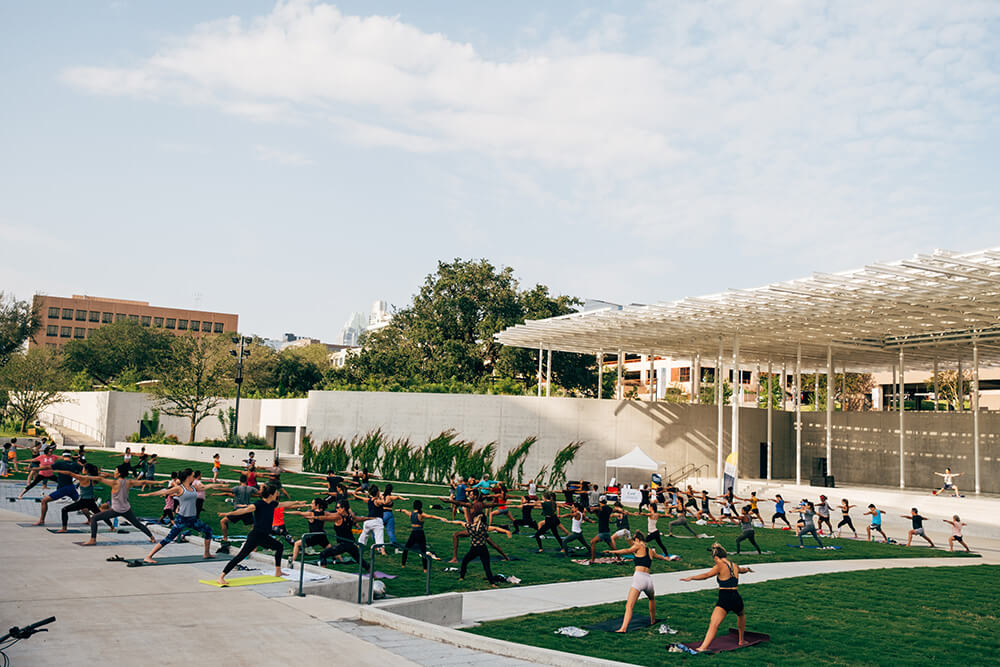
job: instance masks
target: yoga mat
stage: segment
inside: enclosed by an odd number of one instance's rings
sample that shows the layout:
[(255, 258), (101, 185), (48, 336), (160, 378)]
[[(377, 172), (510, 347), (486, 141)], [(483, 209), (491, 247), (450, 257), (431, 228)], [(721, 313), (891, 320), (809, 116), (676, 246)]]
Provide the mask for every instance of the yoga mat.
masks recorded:
[[(822, 549), (824, 550), (839, 550), (843, 547), (830, 545), (825, 545)], [(821, 549), (818, 545), (806, 545), (801, 548), (812, 549)], [(800, 545), (786, 544), (787, 547), (796, 548), (800, 548)]]
[[(50, 524), (36, 525), (33, 523), (18, 523), (17, 525), (21, 527), (28, 528), (45, 528), (50, 530), (54, 530), (52, 525), (59, 525), (57, 524)], [(86, 528), (89, 532), (89, 524), (72, 524), (67, 527), (72, 529), (77, 528)]]
[(98, 541), (97, 544), (89, 545), (84, 542), (73, 542), (73, 544), (80, 546), (139, 546), (148, 545), (152, 544), (146, 541), (141, 542), (135, 541), (129, 541), (111, 540), (109, 541)]
[[(508, 558), (505, 559), (497, 554), (491, 554), (490, 560), (493, 562), (521, 561), (522, 559), (516, 555), (508, 554)], [(415, 554), (411, 554), (411, 558), (415, 556)]]
[[(143, 567), (163, 565), (182, 564), (191, 564), (201, 562), (205, 562), (220, 561), (225, 559), (214, 556), (212, 558), (206, 559), (199, 555), (189, 555), (187, 556), (177, 556), (161, 557), (155, 558), (156, 563), (145, 563), (142, 558), (136, 559), (127, 559), (126, 563), (133, 567)], [(133, 566), (132, 563), (139, 563)]]
[[(728, 635), (720, 635), (715, 638), (709, 647), (707, 652), (712, 653), (735, 650), (769, 641), (770, 637), (766, 634), (747, 631), (744, 634), (744, 641), (747, 643), (743, 646), (738, 645), (738, 630), (730, 627)], [(689, 648), (696, 650), (701, 643), (700, 641), (684, 644)]]
[[(583, 626), (584, 629), (591, 630), (609, 632), (616, 632), (621, 626), (622, 619), (615, 617), (599, 623)], [(660, 622), (664, 619), (657, 619), (652, 625), (646, 620), (649, 616), (641, 614), (634, 614), (627, 628), (630, 632), (650, 627)]]
[(221, 588), (228, 587), (254, 585), (270, 583), (276, 583), (286, 581), (281, 577), (276, 577), (272, 575), (260, 575), (256, 576), (252, 576), (236, 578), (228, 580), (228, 584), (224, 587), (215, 580), (199, 580), (200, 583)]

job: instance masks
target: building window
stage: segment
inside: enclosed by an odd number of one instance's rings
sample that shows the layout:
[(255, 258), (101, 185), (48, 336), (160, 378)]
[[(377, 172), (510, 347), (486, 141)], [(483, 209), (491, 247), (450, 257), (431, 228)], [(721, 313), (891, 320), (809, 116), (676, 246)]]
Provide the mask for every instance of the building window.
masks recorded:
[(54, 319), (58, 319), (60, 315), (60, 309), (57, 307), (48, 307), (48, 317)]
[(90, 322), (96, 323), (100, 321), (100, 311), (90, 311), (89, 314), (89, 318), (88, 318)]
[(86, 334), (85, 328), (79, 327), (74, 328), (74, 338), (79, 339), (84, 339)]
[(115, 322), (119, 322), (123, 321), (127, 319), (127, 316), (124, 314), (119, 313), (115, 314)]
[(141, 325), (146, 327), (150, 326), (151, 322), (151, 316), (142, 316), (141, 319)]
[(89, 339), (92, 335), (96, 330), (97, 329), (89, 328), (88, 328), (86, 332), (87, 339), (88, 337)]
[(76, 321), (86, 321), (87, 315), (87, 310), (75, 310), (75, 317)]
[(223, 323), (216, 322), (214, 325), (213, 331), (216, 333), (223, 333)]
[(58, 336), (59, 332), (59, 327), (56, 325), (48, 325), (46, 328), (46, 336)]
[(66, 320), (71, 320), (73, 317), (73, 309), (62, 309), (62, 314), (61, 319)]
[(113, 314), (109, 312), (103, 312), (102, 315), (101, 322), (104, 323), (111, 323), (113, 320)]
[(166, 328), (169, 329), (175, 329), (176, 327), (176, 322), (175, 318), (167, 318), (166, 321)]
[(70, 338), (72, 334), (72, 328), (64, 326), (60, 330), (60, 337), (65, 338)]
[(153, 326), (157, 328), (163, 328), (164, 318), (160, 317), (156, 317), (154, 318), (153, 319)]
[(188, 320), (184, 319), (179, 319), (178, 322), (178, 330), (187, 330), (188, 326)]
[(128, 317), (129, 321), (137, 323), (139, 322), (139, 316), (137, 315), (128, 315)]
[(680, 367), (679, 370), (679, 382), (690, 382), (691, 378), (691, 367)]
[(196, 320), (192, 320), (190, 323), (190, 330), (193, 331), (199, 331), (200, 329), (200, 321)]

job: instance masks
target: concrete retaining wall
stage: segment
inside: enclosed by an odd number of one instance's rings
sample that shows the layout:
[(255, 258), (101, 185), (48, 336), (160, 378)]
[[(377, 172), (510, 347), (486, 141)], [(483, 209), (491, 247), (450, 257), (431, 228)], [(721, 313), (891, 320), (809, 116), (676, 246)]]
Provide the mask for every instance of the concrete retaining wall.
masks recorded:
[[(155, 444), (122, 442), (117, 442), (113, 445), (115, 450), (123, 452), (129, 447), (136, 456), (143, 447), (147, 454), (156, 454), (163, 457), (183, 459), (211, 463), (213, 459), (214, 454), (218, 453), (222, 464), (229, 465), (242, 466), (244, 461), (252, 451), (259, 467), (270, 466), (274, 463), (274, 452), (270, 449), (248, 449), (203, 447), (183, 445)], [(202, 472), (210, 474), (210, 469)]]

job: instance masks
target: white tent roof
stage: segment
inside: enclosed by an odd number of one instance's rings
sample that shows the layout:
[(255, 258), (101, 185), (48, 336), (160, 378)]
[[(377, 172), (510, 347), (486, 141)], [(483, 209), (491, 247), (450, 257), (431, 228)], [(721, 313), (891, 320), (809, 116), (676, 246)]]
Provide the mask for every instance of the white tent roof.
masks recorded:
[(628, 453), (618, 458), (606, 461), (606, 467), (624, 468), (628, 468), (657, 471), (661, 465), (652, 459), (637, 446)]
[(978, 342), (981, 366), (1000, 365), (1000, 248), (964, 254), (941, 251), (891, 263), (870, 264), (862, 269), (835, 274), (818, 273), (809, 278), (658, 304), (590, 311), (533, 321), (508, 328), (495, 336), (503, 345), (591, 354), (623, 352), (687, 358), (697, 355), (714, 360), (721, 344), (731, 350), (733, 336), (739, 335), (742, 363), (792, 360), (801, 344), (804, 368), (826, 368), (828, 348), (832, 348), (838, 367), (845, 364), (852, 373), (894, 366), (903, 347), (910, 367), (930, 367), (936, 359), (951, 361), (970, 356), (973, 341)]

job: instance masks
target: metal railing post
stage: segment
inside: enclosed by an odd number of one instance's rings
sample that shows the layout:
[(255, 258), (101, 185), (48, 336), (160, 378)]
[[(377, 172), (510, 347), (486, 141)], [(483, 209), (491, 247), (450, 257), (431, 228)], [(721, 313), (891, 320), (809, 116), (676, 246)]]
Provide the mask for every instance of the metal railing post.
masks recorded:
[(323, 532), (313, 532), (307, 533), (301, 536), (300, 567), (300, 577), (299, 582), (298, 597), (305, 597), (303, 591), (304, 569), (305, 554), (307, 546), (306, 542), (306, 538), (311, 536), (326, 535), (325, 531)]
[(384, 544), (380, 545), (375, 543), (374, 542), (370, 550), (370, 567), (369, 576), (368, 599), (367, 604), (372, 604), (373, 598), (373, 587), (375, 576), (375, 549), (379, 546), (385, 546)]

